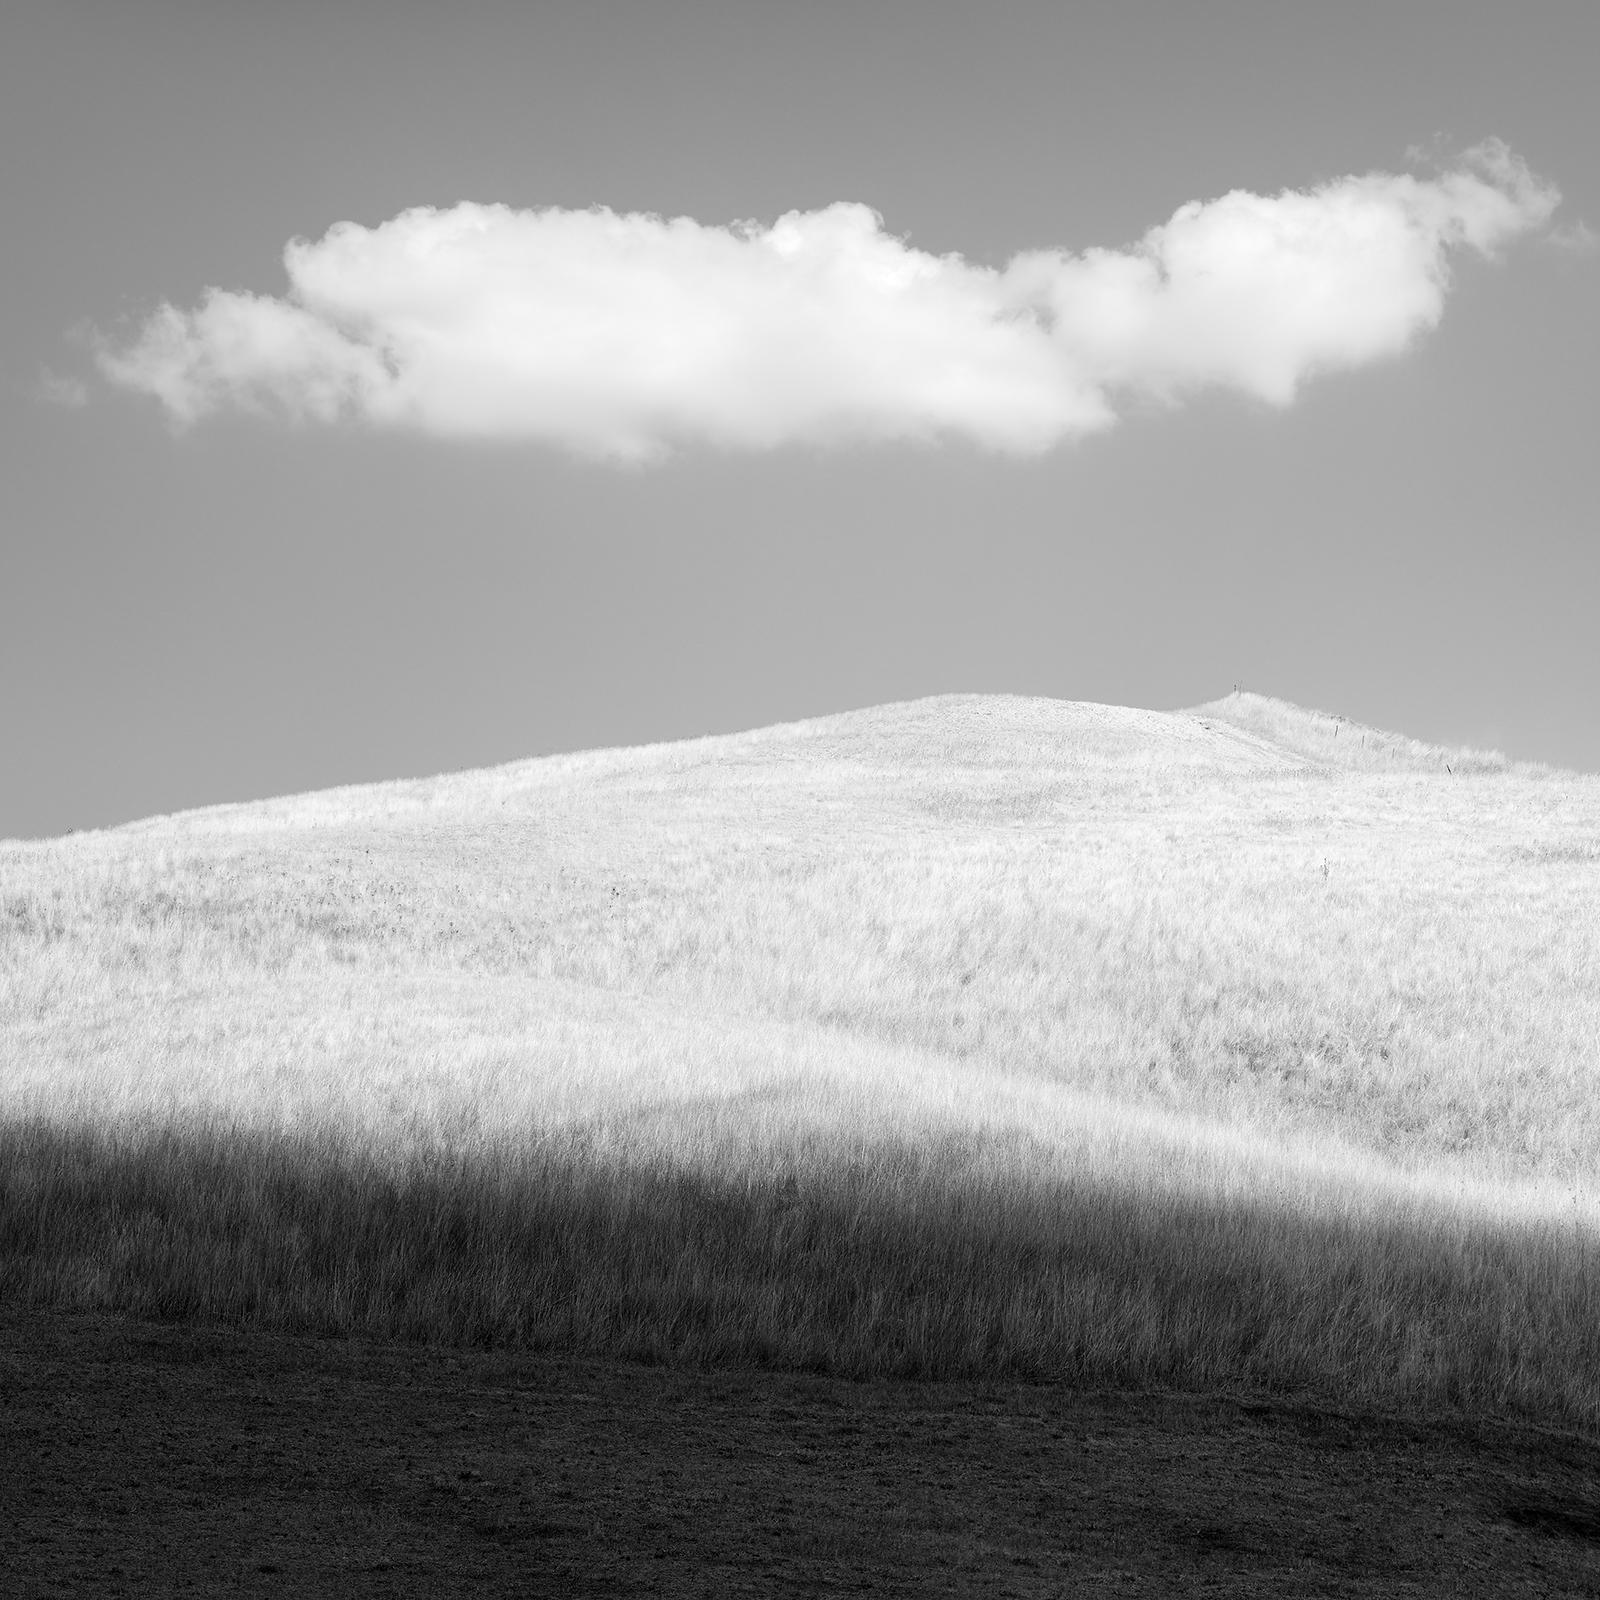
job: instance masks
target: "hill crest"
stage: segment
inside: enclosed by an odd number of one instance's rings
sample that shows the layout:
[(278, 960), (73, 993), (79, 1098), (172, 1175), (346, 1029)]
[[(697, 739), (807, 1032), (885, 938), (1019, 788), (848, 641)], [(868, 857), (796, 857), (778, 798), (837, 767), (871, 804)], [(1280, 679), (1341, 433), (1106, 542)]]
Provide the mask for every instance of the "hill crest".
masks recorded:
[(99, 832), (153, 831), (173, 823), (222, 830), (370, 817), (482, 802), (570, 781), (679, 777), (712, 766), (781, 779), (785, 769), (851, 769), (916, 776), (944, 771), (1032, 781), (1091, 775), (1252, 774), (1345, 770), (1402, 773), (1543, 773), (1550, 769), (1509, 761), (1502, 753), (1436, 746), (1258, 694), (1239, 692), (1193, 708), (1166, 711), (1012, 694), (944, 694), (844, 711), (726, 734), (550, 755), (423, 778), (384, 780), (151, 816)]
[(1527, 776), (1552, 770), (1534, 763), (1513, 762), (1500, 751), (1435, 745), (1354, 721), (1348, 718), (1238, 689), (1228, 696), (1190, 709), (1188, 714), (1204, 720), (1220, 721), (1317, 764), (1360, 771), (1476, 773), (1517, 772)]

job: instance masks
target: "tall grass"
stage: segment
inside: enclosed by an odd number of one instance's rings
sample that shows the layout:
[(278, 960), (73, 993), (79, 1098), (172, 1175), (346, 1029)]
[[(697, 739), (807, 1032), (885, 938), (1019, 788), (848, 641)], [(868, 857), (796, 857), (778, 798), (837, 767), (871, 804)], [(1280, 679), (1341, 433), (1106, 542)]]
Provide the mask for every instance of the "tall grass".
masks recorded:
[(1184, 716), (996, 699), (927, 702), (723, 740), (535, 762), (489, 772), (189, 815), (69, 840), (0, 846), (0, 1292), (12, 1299), (431, 1340), (529, 1344), (677, 1360), (750, 1360), (860, 1374), (992, 1374), (1077, 1383), (1295, 1388), (1382, 1404), (1503, 1408), (1590, 1428), (1600, 1424), (1600, 1127), (1592, 1085), (1600, 1058), (1600, 784), (1496, 761), (1436, 763), (1428, 751), (1335, 765), (1310, 714), (1275, 705)]
[(1593, 1427), (1600, 1356), (1600, 1240), (1574, 1216), (1489, 1216), (1426, 1200), (1381, 1206), (1355, 1191), (1308, 1206), (1268, 1186), (1246, 1196), (1157, 1183), (1151, 1171), (1048, 1173), (1025, 1144), (944, 1139), (795, 1144), (756, 1163), (749, 1150), (637, 1151), (573, 1137), (387, 1159), (333, 1136), (160, 1126), (137, 1131), (15, 1123), (0, 1134), (0, 1288), (23, 1301), (387, 1338), (603, 1352), (656, 1361), (755, 1361), (858, 1377), (1006, 1377), (1094, 1386), (1237, 1387), (1336, 1393), (1347, 1402), (1488, 1408)]

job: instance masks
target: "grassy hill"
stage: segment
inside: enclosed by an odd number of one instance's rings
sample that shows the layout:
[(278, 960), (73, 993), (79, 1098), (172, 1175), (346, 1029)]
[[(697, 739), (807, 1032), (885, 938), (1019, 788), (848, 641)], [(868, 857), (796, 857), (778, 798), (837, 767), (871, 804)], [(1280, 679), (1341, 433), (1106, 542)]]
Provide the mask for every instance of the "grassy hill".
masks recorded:
[(431, 1340), (600, 1350), (671, 1361), (746, 1361), (849, 1373), (988, 1373), (1076, 1383), (1313, 1390), (1395, 1405), (1486, 1407), (1600, 1425), (1600, 1046), (1600, 780), (1422, 745), (1253, 695), (1173, 714), (1014, 697), (949, 696), (719, 737), (198, 811), (60, 840), (0, 844), (0, 1293), (9, 1299)]

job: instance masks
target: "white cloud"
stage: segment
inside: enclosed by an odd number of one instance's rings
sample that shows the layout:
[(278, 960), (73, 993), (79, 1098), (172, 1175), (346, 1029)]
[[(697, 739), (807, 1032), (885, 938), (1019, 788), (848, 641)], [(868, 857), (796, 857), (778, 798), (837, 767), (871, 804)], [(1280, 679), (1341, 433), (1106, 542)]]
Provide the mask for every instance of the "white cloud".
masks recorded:
[(98, 364), (112, 382), (153, 395), (180, 424), (230, 406), (325, 423), (343, 419), (446, 436), (540, 440), (593, 456), (645, 460), (692, 441), (745, 450), (791, 443), (963, 437), (995, 450), (1027, 454), (1112, 424), (1120, 402), (1225, 387), (1284, 405), (1308, 376), (1398, 354), (1441, 317), (1455, 253), (1486, 254), (1548, 222), (1560, 196), (1494, 140), (1432, 178), (1374, 173), (1266, 198), (1242, 191), (1185, 206), (1126, 250), (1026, 251), (998, 270), (910, 248), (858, 203), (785, 214), (769, 227), (704, 225), (687, 218), (472, 204), (411, 210), (373, 228), (340, 222), (319, 241), (293, 240), (284, 254), (291, 288), (283, 299), (212, 288), (193, 311), (164, 306), (125, 344), (101, 343)]

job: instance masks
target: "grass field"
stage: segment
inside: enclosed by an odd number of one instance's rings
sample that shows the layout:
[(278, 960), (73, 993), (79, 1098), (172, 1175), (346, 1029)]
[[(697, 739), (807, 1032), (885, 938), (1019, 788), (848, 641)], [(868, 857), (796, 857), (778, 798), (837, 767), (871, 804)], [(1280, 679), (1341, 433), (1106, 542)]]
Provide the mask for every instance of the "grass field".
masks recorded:
[(1191, 713), (1160, 713), (1010, 697), (946, 697), (730, 736), (200, 811), (61, 840), (0, 843), (0, 1291), (8, 1300), (446, 1342), (538, 1345), (674, 1361), (752, 1362), (862, 1375), (993, 1375), (1082, 1384), (1316, 1391), (1383, 1406), (1509, 1411), (1595, 1431), (1600, 1408), (1600, 780), (1430, 746), (1239, 694)]

